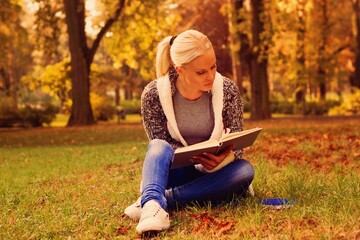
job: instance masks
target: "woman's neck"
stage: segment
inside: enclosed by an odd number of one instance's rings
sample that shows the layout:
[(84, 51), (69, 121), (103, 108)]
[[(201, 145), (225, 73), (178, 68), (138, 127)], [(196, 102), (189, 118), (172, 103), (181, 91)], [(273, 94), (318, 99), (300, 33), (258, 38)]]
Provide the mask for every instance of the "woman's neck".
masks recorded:
[(175, 84), (176, 88), (185, 99), (189, 100), (194, 101), (198, 99), (202, 96), (203, 92), (203, 91), (195, 89), (190, 88), (183, 79), (179, 76)]

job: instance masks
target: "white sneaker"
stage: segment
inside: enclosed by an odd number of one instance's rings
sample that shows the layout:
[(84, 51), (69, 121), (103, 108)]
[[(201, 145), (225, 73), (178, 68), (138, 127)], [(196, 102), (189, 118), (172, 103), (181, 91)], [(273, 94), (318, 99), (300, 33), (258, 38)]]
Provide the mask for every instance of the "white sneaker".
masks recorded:
[(141, 197), (139, 197), (136, 201), (136, 202), (129, 206), (124, 210), (124, 213), (133, 220), (135, 221), (139, 221), (140, 220), (141, 212)]
[(137, 232), (141, 234), (142, 233), (150, 231), (159, 231), (168, 229), (170, 226), (169, 214), (160, 206), (158, 202), (154, 200), (149, 200), (151, 201), (146, 202), (142, 209), (141, 210), (141, 218), (136, 228)]

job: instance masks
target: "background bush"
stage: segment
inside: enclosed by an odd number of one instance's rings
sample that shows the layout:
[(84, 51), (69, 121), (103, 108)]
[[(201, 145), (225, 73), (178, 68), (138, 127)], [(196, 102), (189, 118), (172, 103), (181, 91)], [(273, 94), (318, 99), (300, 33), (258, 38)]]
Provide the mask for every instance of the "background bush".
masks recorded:
[(44, 124), (50, 124), (55, 117), (59, 110), (59, 109), (54, 100), (51, 96), (40, 91), (30, 92), (24, 91), (18, 96), (18, 100), (16, 102), (15, 97), (5, 95), (1, 96), (0, 109), (0, 117), (3, 121), (0, 123), (0, 127), (23, 126), (27, 126), (38, 127)]
[(294, 103), (285, 100), (283, 101), (272, 101), (271, 104), (271, 111), (272, 113), (285, 114), (293, 114), (294, 112)]
[(1, 98), (0, 105), (0, 127), (11, 127), (12, 124), (14, 124), (10, 121), (9, 120), (13, 119), (16, 121), (15, 122), (20, 119), (19, 118), (17, 110), (17, 106), (15, 97), (9, 96), (5, 95), (7, 94), (0, 93), (0, 100)]
[(134, 99), (130, 100), (124, 100), (120, 102), (120, 105), (124, 110), (126, 114), (140, 114), (141, 112), (141, 103), (140, 99)]
[(56, 114), (59, 110), (60, 109), (56, 106), (50, 104), (45, 106), (37, 107), (33, 107), (29, 105), (26, 105), (25, 107), (18, 110), (18, 114), (19, 116), (22, 120), (22, 125), (27, 126), (37, 127), (41, 127), (44, 124), (49, 124), (55, 119), (56, 115)]
[(340, 101), (332, 100), (328, 100), (324, 102), (317, 102), (313, 101), (309, 102), (306, 103), (306, 110), (305, 114), (308, 115), (324, 115), (328, 114), (329, 110), (334, 107), (340, 105)]
[(17, 115), (17, 111), (16, 113), (17, 106), (15, 97), (8, 96), (2, 93), (0, 93), (0, 100), (1, 98), (0, 105), (0, 118), (9, 118), (16, 117)]
[(92, 93), (91, 96), (91, 103), (95, 120), (100, 121), (107, 121), (113, 118), (116, 113), (116, 107), (114, 106), (113, 99), (107, 96), (99, 95)]
[(39, 90), (32, 92), (24, 91), (18, 99), (17, 113), (18, 117), (22, 119), (22, 124), (25, 126), (39, 127), (45, 124), (49, 124), (55, 119), (56, 115), (59, 111), (59, 107), (57, 103), (52, 96)]
[(353, 115), (360, 114), (360, 90), (358, 89), (353, 89), (353, 93), (348, 95), (346, 95), (345, 94), (344, 99), (340, 106), (336, 106), (330, 109), (329, 114), (330, 115)]

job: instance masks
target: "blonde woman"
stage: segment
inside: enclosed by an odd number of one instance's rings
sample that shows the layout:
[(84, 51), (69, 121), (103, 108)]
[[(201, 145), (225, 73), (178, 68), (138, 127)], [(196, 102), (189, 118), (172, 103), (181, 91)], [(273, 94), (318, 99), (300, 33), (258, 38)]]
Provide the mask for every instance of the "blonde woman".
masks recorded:
[(216, 56), (212, 45), (207, 36), (200, 32), (193, 30), (187, 30), (175, 37), (167, 37), (159, 43), (156, 61), (156, 67), (157, 79), (149, 83), (145, 88), (142, 95), (141, 110), (144, 127), (149, 139), (149, 143), (142, 171), (141, 197), (136, 202), (125, 209), (125, 213), (131, 218), (139, 222), (136, 229), (139, 233), (151, 231), (161, 231), (169, 228), (170, 222), (167, 210), (177, 205), (185, 205), (194, 201), (199, 202), (211, 201), (216, 202), (222, 201), (235, 194), (243, 194), (249, 187), (254, 177), (254, 170), (252, 165), (242, 158), (242, 150), (234, 151), (230, 148), (217, 155), (206, 153), (200, 156), (195, 156), (191, 159), (196, 165), (182, 168), (171, 169), (175, 149), (210, 139), (219, 139), (225, 131), (236, 132), (243, 130), (243, 104), (242, 99), (236, 86), (233, 82), (216, 71)]

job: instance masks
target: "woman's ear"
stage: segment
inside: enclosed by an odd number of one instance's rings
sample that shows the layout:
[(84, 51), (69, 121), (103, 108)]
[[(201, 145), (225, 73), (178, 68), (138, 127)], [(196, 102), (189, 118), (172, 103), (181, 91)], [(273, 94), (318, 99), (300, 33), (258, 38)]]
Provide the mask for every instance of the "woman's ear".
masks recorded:
[(182, 70), (181, 67), (177, 66), (175, 68), (176, 71), (179, 75), (182, 74)]

